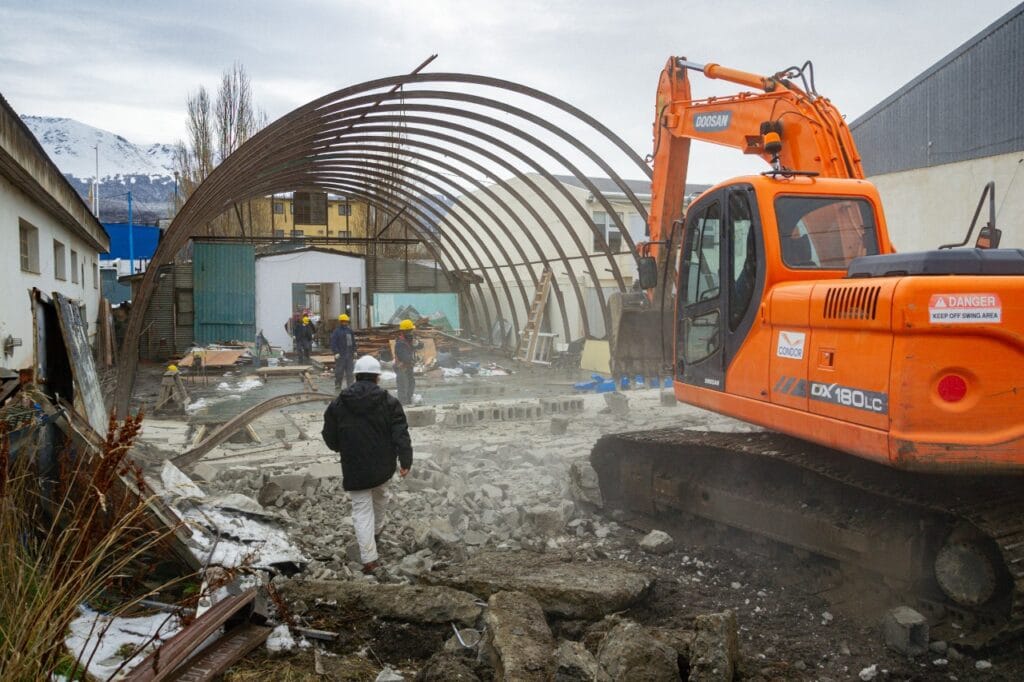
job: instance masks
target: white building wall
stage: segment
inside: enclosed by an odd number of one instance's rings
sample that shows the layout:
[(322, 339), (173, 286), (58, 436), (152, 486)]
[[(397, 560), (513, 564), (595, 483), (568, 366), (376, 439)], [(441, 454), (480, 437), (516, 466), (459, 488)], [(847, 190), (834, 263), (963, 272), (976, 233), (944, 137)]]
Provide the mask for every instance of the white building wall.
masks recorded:
[[(877, 187), (881, 196), (890, 236), (897, 250), (906, 252), (933, 249), (942, 244), (960, 242), (966, 234), (983, 189), (987, 181), (994, 180), (996, 192), (997, 226), (1003, 232), (1000, 246), (1006, 248), (1024, 248), (1024, 151), (943, 165), (869, 177)], [(979, 228), (988, 221), (988, 207), (987, 202), (979, 219)]]
[[(93, 267), (99, 260), (99, 252), (72, 233), (48, 212), (34, 202), (5, 178), (0, 175), (0, 233), (6, 237), (6, 247), (0, 255), (0, 366), (15, 369), (29, 368), (32, 364), (32, 318), (29, 291), (37, 287), (49, 297), (55, 290), (86, 305), (83, 317), (87, 321), (90, 343), (94, 340), (101, 284)], [(19, 239), (19, 220), (25, 220), (38, 230), (39, 273), (32, 273), (21, 270)], [(55, 279), (54, 238), (65, 244), (66, 280)], [(15, 348), (13, 355), (3, 355), (3, 341), (9, 335), (22, 340), (22, 346)], [(79, 282), (74, 284), (70, 268), (72, 249), (78, 253)], [(85, 278), (81, 279), (83, 264)]]
[[(291, 284), (329, 284), (337, 286), (327, 287), (332, 298), (342, 289), (359, 289), (364, 306), (366, 298), (365, 260), (357, 257), (313, 251), (300, 251), (256, 258), (255, 268), (256, 284), (256, 328), (261, 331), (272, 345), (291, 348), (291, 341), (283, 326), (292, 314)], [(325, 302), (327, 311), (337, 310), (337, 302), (332, 300)]]
[[(541, 228), (537, 221), (510, 192), (498, 185), (491, 185), (490, 190), (508, 206), (508, 212), (494, 199), (479, 190), (472, 195), (486, 206), (510, 228), (511, 235), (505, 235), (477, 203), (467, 200), (466, 205), (495, 232), (493, 237), (478, 229), (467, 239), (481, 259), (487, 260), (488, 256), (480, 246), (481, 242), (489, 248), (495, 265), (508, 265), (497, 246), (503, 245), (511, 262), (517, 264), (541, 259), (537, 250), (551, 261), (555, 280), (561, 289), (569, 322), (571, 338), (565, 338), (561, 312), (553, 290), (548, 305), (551, 330), (559, 335), (558, 341), (563, 343), (583, 337), (585, 331), (581, 311), (570, 277), (577, 279), (591, 318), (591, 333), (600, 336), (605, 332), (596, 297), (591, 304), (586, 302), (596, 295), (597, 285), (606, 290), (618, 288), (610, 269), (611, 264), (606, 255), (593, 251), (594, 235), (589, 222), (595, 211), (608, 212), (600, 203), (591, 199), (588, 190), (571, 185), (563, 185), (571, 199), (553, 189), (550, 182), (538, 175), (532, 173), (529, 178), (549, 196), (565, 217), (568, 224), (564, 223), (550, 206), (523, 180), (514, 177), (505, 181), (533, 207), (542, 222), (548, 227), (569, 259), (568, 267), (561, 261), (554, 243)], [(497, 310), (486, 288), (483, 302), (474, 296), (474, 303), (485, 305), (493, 320), (498, 317), (512, 321), (511, 310), (495, 270), (491, 269), (490, 274), (498, 290), (499, 306)], [(643, 239), (643, 224), (632, 204), (624, 200), (612, 200), (611, 204), (635, 239)], [(623, 239), (620, 254), (613, 257), (627, 287), (631, 285), (635, 272), (635, 261)], [(527, 310), (510, 268), (504, 267), (502, 271), (508, 281), (521, 328), (525, 325)], [(534, 291), (527, 265), (516, 265), (526, 291), (526, 300), (532, 302)], [(461, 216), (472, 228), (478, 222), (460, 205), (451, 211)], [(585, 260), (590, 259), (599, 281), (593, 283)], [(455, 267), (475, 269), (475, 264), (456, 263)], [(537, 263), (532, 266), (539, 277), (544, 265)], [(460, 230), (466, 229), (450, 215), (449, 220)], [(580, 257), (581, 253), (574, 236), (582, 246), (586, 259)], [(519, 226), (510, 212), (518, 216), (524, 227)], [(537, 243), (536, 249), (525, 232), (529, 233)]]

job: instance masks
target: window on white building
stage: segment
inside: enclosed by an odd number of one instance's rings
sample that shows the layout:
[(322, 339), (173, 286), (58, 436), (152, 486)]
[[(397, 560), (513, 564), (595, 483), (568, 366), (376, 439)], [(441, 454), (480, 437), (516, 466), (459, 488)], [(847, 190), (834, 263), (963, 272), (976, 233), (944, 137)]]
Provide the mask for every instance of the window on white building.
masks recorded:
[(73, 248), (70, 252), (71, 265), (70, 266), (71, 273), (72, 283), (79, 284), (79, 278), (78, 254)]
[(351, 216), (351, 208), (350, 204), (346, 203), (339, 203), (338, 208), (338, 216)]
[(54, 268), (54, 275), (56, 279), (63, 280), (67, 279), (66, 249), (64, 244), (54, 239), (53, 244)]
[(274, 202), (273, 207), (273, 212), (276, 214), (284, 214), (284, 204), (281, 202)]
[(39, 233), (38, 229), (29, 223), (23, 220), (19, 220), (19, 233), (20, 255), (21, 270), (27, 272), (36, 273), (40, 273), (39, 260)]
[(94, 260), (92, 263), (92, 281), (94, 290), (99, 288), (99, 272), (98, 265)]
[[(605, 212), (601, 211), (593, 211), (593, 222), (598, 232), (594, 234), (593, 249), (596, 253), (601, 250), (601, 241), (598, 234), (602, 237), (607, 245), (610, 252), (615, 253), (619, 252), (622, 244), (621, 234), (613, 218)], [(622, 213), (617, 213), (620, 220), (622, 220)]]

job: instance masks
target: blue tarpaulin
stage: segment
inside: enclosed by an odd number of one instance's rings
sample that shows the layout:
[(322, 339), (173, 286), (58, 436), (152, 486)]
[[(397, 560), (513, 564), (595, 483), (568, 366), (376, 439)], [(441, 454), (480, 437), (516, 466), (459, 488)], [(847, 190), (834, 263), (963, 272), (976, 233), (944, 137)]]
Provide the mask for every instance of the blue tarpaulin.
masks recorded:
[[(150, 260), (155, 252), (162, 231), (159, 227), (140, 225), (132, 225), (132, 237), (135, 260)], [(129, 259), (129, 223), (102, 223), (110, 238), (110, 253), (102, 257), (102, 260)]]

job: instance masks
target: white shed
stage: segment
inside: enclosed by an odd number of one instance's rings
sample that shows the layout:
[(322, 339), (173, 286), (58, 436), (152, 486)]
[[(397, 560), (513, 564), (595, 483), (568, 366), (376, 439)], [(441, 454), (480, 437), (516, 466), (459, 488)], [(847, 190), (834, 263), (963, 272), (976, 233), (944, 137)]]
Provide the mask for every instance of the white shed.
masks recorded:
[(343, 312), (349, 315), (355, 328), (365, 326), (369, 318), (367, 313), (365, 257), (355, 254), (349, 254), (318, 247), (302, 247), (291, 251), (257, 254), (255, 266), (256, 288), (256, 326), (272, 345), (291, 348), (291, 340), (283, 327), (294, 311), (308, 306), (315, 315), (320, 315), (324, 320), (334, 319)]

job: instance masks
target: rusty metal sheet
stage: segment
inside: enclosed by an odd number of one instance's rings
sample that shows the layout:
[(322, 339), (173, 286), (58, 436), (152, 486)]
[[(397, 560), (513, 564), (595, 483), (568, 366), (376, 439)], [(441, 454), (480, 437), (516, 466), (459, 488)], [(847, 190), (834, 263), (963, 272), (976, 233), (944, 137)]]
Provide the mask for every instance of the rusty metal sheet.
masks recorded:
[(176, 670), (167, 678), (168, 682), (204, 682), (216, 679), (231, 666), (264, 642), (274, 628), (245, 623), (226, 631), (219, 639)]
[(83, 319), (78, 303), (58, 292), (54, 292), (54, 301), (68, 357), (75, 386), (75, 404), (86, 415), (91, 426), (97, 433), (105, 434), (108, 427), (108, 415), (93, 358), (87, 334), (87, 324)]
[(248, 606), (256, 598), (257, 588), (251, 588), (241, 594), (229, 597), (219, 602), (149, 655), (123, 679), (127, 682), (158, 682), (169, 679), (197, 648), (212, 635), (228, 620), (237, 613)]

